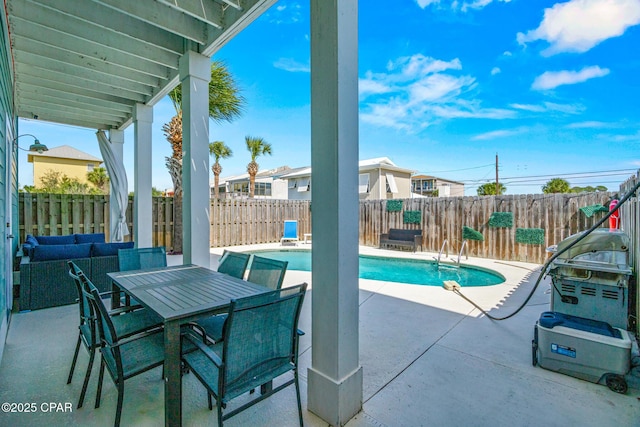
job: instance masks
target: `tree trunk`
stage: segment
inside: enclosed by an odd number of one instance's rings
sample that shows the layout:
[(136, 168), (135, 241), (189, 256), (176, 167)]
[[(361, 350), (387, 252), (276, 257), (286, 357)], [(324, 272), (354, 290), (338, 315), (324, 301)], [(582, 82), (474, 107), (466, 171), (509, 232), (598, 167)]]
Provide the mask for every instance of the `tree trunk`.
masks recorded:
[(174, 221), (172, 241), (174, 254), (181, 254), (183, 251), (183, 222), (182, 201), (183, 197), (182, 180), (182, 160), (171, 157), (166, 157), (166, 164), (173, 182), (174, 189), (173, 218)]
[(219, 198), (219, 178), (222, 171), (222, 168), (219, 163), (216, 162), (212, 167), (212, 171), (214, 175), (214, 198), (217, 199)]
[(247, 171), (249, 175), (249, 198), (254, 198), (255, 190), (255, 178), (257, 174), (259, 169), (259, 165), (254, 161), (253, 161), (249, 163), (247, 167)]

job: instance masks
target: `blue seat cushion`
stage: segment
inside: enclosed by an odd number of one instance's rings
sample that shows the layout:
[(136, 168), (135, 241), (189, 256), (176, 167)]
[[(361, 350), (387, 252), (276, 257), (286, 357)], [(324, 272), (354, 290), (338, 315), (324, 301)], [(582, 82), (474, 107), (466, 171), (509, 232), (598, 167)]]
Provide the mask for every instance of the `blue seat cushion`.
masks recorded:
[(88, 243), (105, 243), (105, 233), (91, 233), (89, 234), (75, 234), (75, 243), (79, 244)]
[(71, 259), (88, 258), (90, 255), (92, 244), (88, 243), (89, 244), (66, 244), (56, 245), (50, 244), (37, 246), (33, 248), (33, 257), (31, 257), (30, 261), (71, 260)]
[(76, 243), (75, 239), (75, 235), (66, 235), (62, 236), (35, 236), (36, 239), (40, 245), (70, 245)]
[(109, 256), (118, 255), (118, 249), (130, 249), (134, 247), (134, 242), (114, 242), (112, 243), (93, 243), (92, 248), (91, 257), (105, 256)]
[(30, 258), (34, 257), (33, 256), (33, 249), (34, 247), (40, 245), (34, 236), (29, 234), (28, 236), (27, 234), (25, 241), (22, 246), (23, 254), (23, 256), (27, 256)]

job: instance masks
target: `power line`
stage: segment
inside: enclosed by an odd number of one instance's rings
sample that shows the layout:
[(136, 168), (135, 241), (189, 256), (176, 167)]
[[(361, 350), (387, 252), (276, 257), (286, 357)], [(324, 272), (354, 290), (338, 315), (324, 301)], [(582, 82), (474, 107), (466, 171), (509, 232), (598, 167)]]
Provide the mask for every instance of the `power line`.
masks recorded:
[(429, 174), (442, 173), (454, 172), (461, 171), (476, 169), (484, 168), (487, 167), (491, 167), (495, 166), (495, 163), (485, 165), (472, 167), (460, 169), (451, 170), (437, 171), (430, 171)]
[[(633, 173), (637, 171), (636, 169), (622, 169), (618, 170), (601, 171), (583, 172), (577, 172), (564, 174), (544, 175), (518, 176), (501, 178), (503, 183), (513, 183), (534, 181), (538, 181), (539, 179), (552, 178), (561, 178), (569, 180), (577, 180), (591, 178), (618, 176), (625, 176), (629, 173)], [(460, 182), (471, 185), (478, 183), (494, 182), (487, 179), (475, 179), (473, 180), (461, 180)]]

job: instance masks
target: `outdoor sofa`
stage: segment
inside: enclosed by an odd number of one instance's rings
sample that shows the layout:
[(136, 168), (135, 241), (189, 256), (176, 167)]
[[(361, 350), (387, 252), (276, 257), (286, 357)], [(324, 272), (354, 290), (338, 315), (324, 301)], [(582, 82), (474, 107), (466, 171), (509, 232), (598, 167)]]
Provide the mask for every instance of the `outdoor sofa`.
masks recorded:
[(397, 229), (391, 228), (388, 233), (384, 233), (380, 234), (379, 245), (380, 248), (390, 247), (394, 248), (403, 247), (408, 247), (413, 249), (415, 253), (418, 245), (422, 251), (422, 230), (402, 229)]
[(19, 302), (19, 311), (32, 310), (75, 303), (77, 298), (77, 290), (72, 278), (68, 274), (69, 267), (67, 263), (70, 259), (84, 272), (101, 292), (111, 291), (111, 283), (106, 274), (110, 272), (119, 271), (118, 262), (118, 249), (133, 248), (134, 242), (112, 243), (106, 243), (104, 233), (93, 233), (91, 234), (77, 234), (61, 236), (34, 236), (28, 235), (22, 247), (23, 254), (20, 263)]

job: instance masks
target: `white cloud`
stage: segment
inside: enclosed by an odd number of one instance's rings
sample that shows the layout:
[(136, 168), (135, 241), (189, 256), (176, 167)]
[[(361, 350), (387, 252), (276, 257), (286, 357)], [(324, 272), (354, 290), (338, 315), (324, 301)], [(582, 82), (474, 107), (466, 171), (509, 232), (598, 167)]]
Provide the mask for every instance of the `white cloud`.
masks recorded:
[(301, 21), (301, 5), (296, 2), (286, 4), (279, 4), (275, 7), (269, 10), (266, 15), (271, 23), (280, 24), (293, 24)]
[(394, 61), (389, 61), (387, 65), (387, 70), (390, 71), (401, 70), (401, 72), (398, 76), (398, 78), (409, 80), (425, 75), (444, 71), (452, 69), (455, 70), (460, 70), (462, 67), (460, 60), (456, 58), (451, 61), (443, 61), (435, 59), (431, 57), (427, 57), (421, 54), (417, 54), (410, 57), (401, 57)]
[(423, 9), (432, 4), (439, 3), (439, 0), (416, 0), (417, 5)]
[(491, 140), (493, 139), (507, 137), (523, 133), (525, 131), (524, 127), (519, 129), (503, 130), (499, 130), (488, 132), (481, 134), (477, 135), (470, 139), (475, 140)]
[(545, 102), (541, 104), (525, 104), (513, 103), (508, 106), (512, 108), (518, 110), (526, 111), (534, 113), (538, 113), (559, 112), (569, 114), (578, 114), (584, 111), (585, 107), (580, 104), (560, 104), (548, 102)]
[[(507, 3), (512, 0), (474, 0), (470, 2), (463, 2), (461, 6), (459, 0), (451, 0), (449, 7), (454, 10), (459, 10), (466, 13), (470, 9), (482, 9), (490, 4), (495, 1)], [(431, 5), (437, 5), (442, 7), (442, 2), (439, 0), (416, 0), (416, 4), (423, 9)]]
[(544, 112), (548, 110), (543, 106), (542, 105), (522, 104), (514, 103), (509, 105), (511, 108), (532, 112)]
[(499, 67), (495, 67), (490, 71), (491, 75), (495, 75), (501, 73), (501, 69)]
[(581, 83), (593, 78), (602, 77), (609, 74), (610, 70), (606, 68), (601, 68), (598, 66), (589, 66), (591, 67), (586, 67), (579, 71), (570, 71), (566, 70), (554, 72), (546, 72), (536, 78), (533, 83), (531, 88), (535, 90), (546, 90), (553, 89), (559, 86), (564, 85)]
[(293, 59), (289, 58), (280, 58), (272, 65), (276, 68), (291, 72), (310, 72), (310, 63), (301, 63)]
[(610, 124), (605, 122), (595, 121), (586, 121), (582, 122), (578, 122), (567, 125), (567, 128), (576, 129), (585, 129), (600, 128), (609, 127), (612, 125)]
[(553, 7), (545, 9), (543, 20), (537, 29), (517, 34), (517, 41), (523, 45), (527, 43), (539, 40), (546, 40), (551, 45), (541, 53), (548, 56), (563, 52), (585, 52), (601, 42), (613, 37), (621, 36), (629, 27), (640, 24), (640, 1), (636, 0), (573, 0), (563, 3), (557, 3)]
[(386, 72), (376, 73), (368, 70), (359, 82), (361, 105), (360, 119), (365, 123), (405, 130), (412, 132), (422, 129), (439, 120), (458, 118), (478, 118), (499, 119), (515, 117), (515, 111), (503, 109), (483, 108), (478, 100), (468, 101), (469, 95), (478, 86), (475, 77), (459, 74), (462, 67), (460, 60), (456, 58), (450, 61), (445, 61), (417, 54), (409, 57), (402, 57), (387, 63)]
[(505, 51), (504, 53), (503, 51), (503, 56), (507, 56), (509, 57), (513, 55), (510, 51)]

